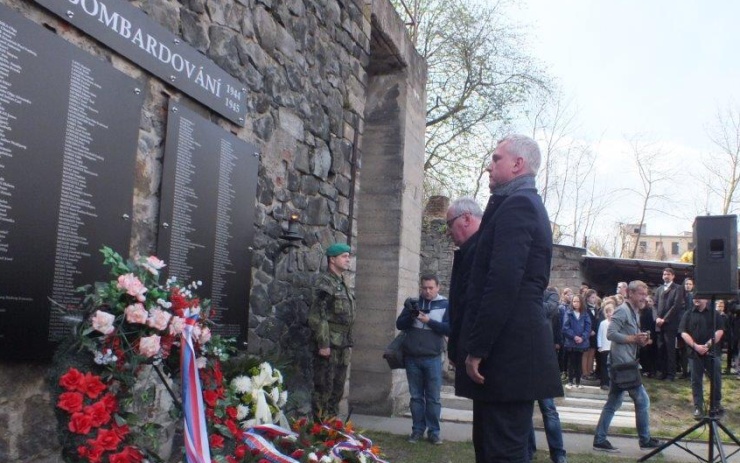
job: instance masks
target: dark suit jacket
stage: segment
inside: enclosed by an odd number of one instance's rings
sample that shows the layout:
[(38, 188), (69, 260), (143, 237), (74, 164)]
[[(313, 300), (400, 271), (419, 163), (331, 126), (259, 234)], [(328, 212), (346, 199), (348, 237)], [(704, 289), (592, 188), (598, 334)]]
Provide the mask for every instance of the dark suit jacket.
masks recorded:
[[(499, 402), (521, 401), (555, 397), (563, 394), (550, 324), (544, 313), (543, 294), (548, 283), (552, 253), (552, 237), (548, 215), (535, 189), (521, 189), (508, 196), (492, 196), (482, 219), (466, 297), (466, 305), (460, 338), (456, 379), (456, 394), (476, 400)], [(469, 353), (474, 356), (483, 358), (479, 371), (486, 379), (483, 385), (475, 384), (466, 374), (463, 361)]]
[(664, 284), (660, 286), (655, 290), (655, 300), (657, 304), (657, 309), (658, 317), (665, 319), (664, 324), (660, 327), (660, 331), (677, 332), (679, 324), (684, 312), (685, 304), (685, 296), (683, 286), (672, 282), (666, 291)]
[(450, 326), (450, 334), (448, 342), (448, 358), (455, 363), (457, 368), (464, 368), (464, 364), (459, 364), (457, 359), (458, 347), (465, 308), (465, 297), (467, 289), (478, 237), (478, 232), (475, 232), (456, 252), (455, 250), (449, 290), (449, 305), (448, 310)]

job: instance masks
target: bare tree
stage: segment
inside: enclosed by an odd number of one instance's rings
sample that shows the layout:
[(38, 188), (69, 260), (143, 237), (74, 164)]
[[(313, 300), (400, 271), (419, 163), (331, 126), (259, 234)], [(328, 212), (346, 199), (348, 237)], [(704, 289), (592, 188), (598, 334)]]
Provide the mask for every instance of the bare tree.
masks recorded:
[(646, 141), (643, 136), (637, 135), (628, 140), (639, 178), (639, 188), (629, 188), (630, 191), (639, 196), (641, 201), (640, 218), (637, 224), (637, 232), (630, 258), (635, 258), (646, 217), (648, 211), (664, 212), (655, 206), (668, 198), (662, 191), (662, 184), (671, 179), (674, 173), (669, 163), (663, 162), (667, 153), (662, 150), (653, 142)]
[(705, 176), (700, 179), (712, 199), (720, 199), (720, 214), (729, 214), (735, 211), (740, 198), (738, 198), (740, 182), (740, 107), (730, 102), (726, 107), (717, 109), (715, 121), (708, 130), (708, 137), (718, 150), (702, 162), (706, 170)]
[(448, 190), (452, 194), (470, 194), (481, 186), (474, 179), (482, 177), (480, 165), (489, 152), (480, 152), (481, 148), (495, 145), (495, 140), (503, 135), (510, 120), (518, 114), (534, 88), (545, 88), (549, 85), (544, 74), (524, 51), (522, 30), (512, 22), (508, 9), (515, 4), (514, 0), (479, 2), (472, 0), (404, 0), (395, 2), (401, 16), (411, 18), (410, 33), (427, 64), (427, 96), (425, 173), (430, 182)]

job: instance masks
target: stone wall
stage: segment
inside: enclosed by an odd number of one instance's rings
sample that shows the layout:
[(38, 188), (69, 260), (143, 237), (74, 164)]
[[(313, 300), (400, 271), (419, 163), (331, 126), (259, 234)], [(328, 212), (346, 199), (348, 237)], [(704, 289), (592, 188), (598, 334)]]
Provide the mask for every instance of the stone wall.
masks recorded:
[(550, 285), (556, 287), (561, 291), (566, 287), (573, 289), (576, 293), (580, 288), (581, 282), (586, 281), (583, 271), (582, 264), (583, 256), (586, 255), (586, 249), (582, 248), (556, 244), (553, 247), (553, 256), (550, 279)]
[[(396, 381), (378, 355), (393, 333), (393, 321), (399, 300), (417, 287), (418, 265), (426, 67), (407, 39), (404, 26), (387, 0), (145, 0), (130, 2), (241, 81), (247, 89), (247, 126), (236, 126), (81, 32), (27, 0), (0, 0), (36, 23), (142, 82), (147, 96), (141, 118), (135, 177), (132, 254), (152, 253), (156, 246), (167, 106), (170, 100), (187, 101), (202, 115), (242, 139), (258, 145), (261, 151), (251, 275), (252, 285), (249, 308), (249, 353), (287, 358), (293, 370), (286, 373), (299, 410), (306, 410), (311, 374), (310, 334), (306, 324), (313, 279), (326, 264), (322, 251), (333, 242), (351, 242), (361, 259), (380, 260), (388, 257), (397, 271), (383, 274), (377, 284), (394, 287), (390, 301), (374, 315), (370, 309), (379, 291), (357, 291), (362, 324), (373, 318), (375, 331), (359, 339), (354, 356), (375, 359), (353, 373), (359, 393), (351, 394), (369, 410), (386, 410), (393, 387), (386, 386)], [(44, 365), (32, 367), (0, 362), (0, 461), (54, 461), (57, 448), (53, 418), (47, 415), (53, 408), (43, 384)], [(304, 237), (298, 248), (283, 250), (281, 238), (291, 212), (299, 213), (298, 230)], [(366, 124), (393, 133), (391, 150), (382, 145), (382, 136), (369, 143), (364, 139)], [(372, 231), (373, 224), (388, 217), (388, 225), (380, 236)], [(367, 118), (380, 122), (389, 110), (396, 116), (383, 124), (367, 124)], [(364, 393), (378, 389), (385, 392), (367, 398)], [(398, 238), (382, 244), (383, 236)], [(376, 379), (384, 384), (377, 389), (372, 385)], [(393, 172), (392, 180), (382, 176)]]

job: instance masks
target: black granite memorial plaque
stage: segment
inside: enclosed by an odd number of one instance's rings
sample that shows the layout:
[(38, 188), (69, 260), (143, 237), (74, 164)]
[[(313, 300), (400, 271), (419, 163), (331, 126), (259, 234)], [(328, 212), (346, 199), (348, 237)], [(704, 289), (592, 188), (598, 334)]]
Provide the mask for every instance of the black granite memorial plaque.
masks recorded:
[(210, 59), (151, 18), (139, 8), (124, 0), (35, 0), (40, 4), (66, 21), (74, 25), (150, 72), (237, 124), (244, 126), (246, 122), (246, 89), (241, 82), (226, 72)]
[(214, 333), (237, 338), (238, 345), (243, 347), (247, 339), (249, 298), (251, 279), (251, 248), (254, 237), (254, 219), (258, 164), (258, 147), (240, 139), (182, 105), (170, 103), (167, 126), (158, 245), (158, 256), (166, 261), (165, 273), (170, 277), (175, 276), (181, 282), (201, 281), (204, 285), (197, 291), (200, 296), (211, 300), (217, 326)]
[(99, 249), (106, 244), (126, 255), (130, 245), (133, 178), (140, 116), (143, 97), (136, 81), (8, 8), (0, 4), (0, 357), (17, 359), (41, 359), (50, 356), (55, 341), (66, 335), (71, 328), (61, 314), (51, 311), (50, 298), (63, 305), (79, 303), (76, 287), (108, 278)]

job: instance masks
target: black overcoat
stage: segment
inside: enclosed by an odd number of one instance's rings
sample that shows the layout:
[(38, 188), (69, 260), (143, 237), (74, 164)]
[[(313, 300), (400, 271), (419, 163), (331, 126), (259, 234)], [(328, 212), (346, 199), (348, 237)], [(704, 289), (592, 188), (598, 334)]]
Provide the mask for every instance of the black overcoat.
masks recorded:
[[(534, 188), (523, 188), (507, 196), (493, 195), (485, 211), (479, 232), (465, 303), (463, 326), (461, 330), (456, 375), (456, 394), (476, 400), (503, 402), (540, 399), (562, 396), (563, 392), (550, 324), (544, 313), (543, 294), (548, 284), (552, 254), (552, 235), (548, 216), (540, 197)], [(466, 374), (464, 360), (468, 354), (483, 358), (479, 371), (485, 378), (484, 385), (475, 384)]]

